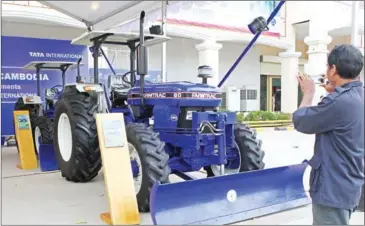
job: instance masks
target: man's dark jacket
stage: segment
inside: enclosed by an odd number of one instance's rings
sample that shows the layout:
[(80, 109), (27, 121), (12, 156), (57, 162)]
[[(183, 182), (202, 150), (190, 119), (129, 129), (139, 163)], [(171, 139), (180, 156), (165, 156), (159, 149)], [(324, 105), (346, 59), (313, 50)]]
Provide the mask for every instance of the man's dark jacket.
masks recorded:
[(310, 177), (310, 193), (313, 203), (319, 204), (331, 207), (352, 210), (358, 205), (362, 186), (364, 182), (364, 91), (363, 84), (359, 81), (353, 81), (335, 89), (335, 91), (323, 98), (317, 106), (305, 107), (301, 108), (294, 112), (293, 117), (293, 122), (296, 130), (303, 133), (310, 134), (316, 134), (314, 154), (309, 163), (312, 169)]

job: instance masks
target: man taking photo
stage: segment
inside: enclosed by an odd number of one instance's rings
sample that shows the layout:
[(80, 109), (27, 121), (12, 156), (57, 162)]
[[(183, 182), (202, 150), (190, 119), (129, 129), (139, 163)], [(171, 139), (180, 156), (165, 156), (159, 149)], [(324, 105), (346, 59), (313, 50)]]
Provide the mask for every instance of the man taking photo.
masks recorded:
[(315, 134), (314, 154), (309, 163), (312, 169), (310, 177), (310, 195), (312, 199), (313, 225), (348, 225), (351, 215), (359, 203), (362, 185), (364, 184), (364, 88), (362, 83), (357, 79), (363, 68), (363, 57), (360, 51), (354, 45), (338, 45), (328, 54), (326, 77), (329, 83), (323, 86), (329, 94), (323, 98), (317, 106), (311, 106), (315, 91), (315, 85), (312, 79), (306, 75), (299, 75), (298, 79), (303, 95), (302, 101), (299, 107), (293, 114), (293, 123), (296, 130), (306, 134)]

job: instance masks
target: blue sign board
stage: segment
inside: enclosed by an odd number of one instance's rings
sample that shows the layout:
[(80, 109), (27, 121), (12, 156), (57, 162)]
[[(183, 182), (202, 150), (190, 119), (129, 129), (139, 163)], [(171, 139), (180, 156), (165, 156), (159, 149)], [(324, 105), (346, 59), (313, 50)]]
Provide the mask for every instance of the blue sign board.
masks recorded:
[[(35, 70), (26, 70), (22, 68), (31, 61), (61, 61), (76, 62), (80, 57), (84, 58), (82, 62), (84, 65), (80, 67), (81, 74), (88, 74), (88, 50), (86, 46), (76, 45), (72, 45), (69, 41), (18, 37), (2, 36), (1, 49), (2, 58), (1, 81), (1, 136), (5, 136), (14, 135), (14, 127), (13, 114), (14, 104), (18, 98), (27, 95), (36, 95), (37, 86), (36, 84), (37, 78)], [(62, 84), (61, 74), (61, 70), (41, 70), (40, 75), (41, 97), (44, 98), (44, 90), (51, 87)], [(66, 71), (66, 83), (71, 83), (76, 81), (76, 69)]]

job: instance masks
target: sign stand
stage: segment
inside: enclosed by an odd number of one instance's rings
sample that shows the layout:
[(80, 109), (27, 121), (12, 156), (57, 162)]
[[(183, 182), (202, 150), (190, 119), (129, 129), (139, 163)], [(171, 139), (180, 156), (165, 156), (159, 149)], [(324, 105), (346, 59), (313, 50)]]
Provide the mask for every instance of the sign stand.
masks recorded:
[(28, 111), (13, 111), (14, 118), (15, 130), (16, 138), (18, 146), (18, 151), (20, 160), (20, 164), (17, 165), (17, 168), (25, 170), (30, 170), (38, 168), (38, 163), (37, 158), (35, 154), (35, 150), (33, 141), (33, 137), (32, 133), (31, 124)]
[(109, 204), (110, 213), (104, 213), (100, 214), (101, 219), (107, 224), (112, 225), (133, 225), (140, 224), (140, 219), (135, 191), (131, 164), (130, 163), (130, 159), (127, 139), (125, 129), (124, 118), (122, 113), (102, 113), (96, 115), (96, 120), (99, 143), (102, 160), (105, 185), (106, 185), (106, 191)]

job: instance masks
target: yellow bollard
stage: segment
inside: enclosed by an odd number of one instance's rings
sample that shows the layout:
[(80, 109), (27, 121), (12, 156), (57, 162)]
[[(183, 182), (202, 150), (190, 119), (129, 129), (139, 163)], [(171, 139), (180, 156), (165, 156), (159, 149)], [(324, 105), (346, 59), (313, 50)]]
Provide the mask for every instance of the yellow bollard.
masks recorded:
[(127, 139), (125, 129), (124, 118), (122, 113), (103, 113), (96, 115), (96, 120), (99, 144), (102, 159), (104, 178), (109, 205), (110, 213), (102, 213), (100, 216), (105, 223), (111, 225), (131, 225), (140, 224), (140, 219), (134, 185), (132, 170), (130, 159)]
[(38, 169), (38, 163), (37, 158), (35, 154), (35, 149), (33, 141), (33, 136), (32, 132), (30, 119), (28, 111), (14, 111), (13, 114), (14, 118), (15, 130), (16, 139), (18, 146), (18, 151), (20, 160), (20, 164), (17, 165), (17, 168), (25, 170)]

